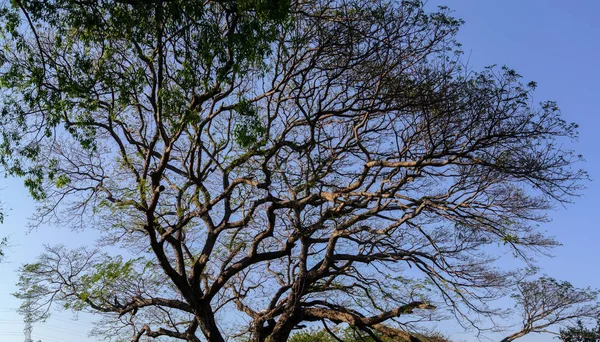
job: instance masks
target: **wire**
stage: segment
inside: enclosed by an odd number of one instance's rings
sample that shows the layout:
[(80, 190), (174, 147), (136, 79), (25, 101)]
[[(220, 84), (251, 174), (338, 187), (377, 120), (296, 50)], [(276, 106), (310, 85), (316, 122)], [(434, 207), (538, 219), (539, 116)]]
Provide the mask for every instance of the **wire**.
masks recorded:
[(45, 325), (47, 326), (42, 326), (36, 327), (36, 330), (41, 331), (46, 330), (51, 330), (70, 334), (74, 335), (78, 335), (87, 337), (87, 334), (82, 332), (65, 328), (57, 326), (49, 325)]

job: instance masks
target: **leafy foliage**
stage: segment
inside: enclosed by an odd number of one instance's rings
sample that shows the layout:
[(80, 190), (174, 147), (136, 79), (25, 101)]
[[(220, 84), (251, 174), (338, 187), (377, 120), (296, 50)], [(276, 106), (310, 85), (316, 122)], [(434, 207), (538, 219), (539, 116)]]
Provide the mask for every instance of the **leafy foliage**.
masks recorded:
[(566, 328), (560, 330), (560, 340), (566, 342), (596, 342), (600, 341), (600, 323), (594, 328), (589, 328), (585, 327), (582, 321), (578, 320), (575, 326), (570, 327)]
[(239, 144), (241, 147), (248, 148), (255, 145), (260, 140), (262, 140), (267, 130), (259, 117), (256, 108), (246, 100), (241, 100), (236, 106), (235, 110), (239, 117), (236, 121), (236, 125), (233, 130), (234, 141)]
[(450, 342), (449, 340), (437, 333), (417, 334), (418, 337), (412, 335), (411, 340), (400, 338), (392, 339), (384, 336), (380, 333), (374, 332), (370, 335), (354, 327), (347, 327), (344, 329), (333, 327), (329, 332), (324, 329), (304, 329), (294, 334), (290, 337), (289, 342), (339, 342), (340, 340), (344, 342), (418, 342)]
[(0, 261), (4, 257), (5, 253), (3, 249), (7, 246), (8, 240), (8, 238), (4, 237), (1, 239), (0, 240)]

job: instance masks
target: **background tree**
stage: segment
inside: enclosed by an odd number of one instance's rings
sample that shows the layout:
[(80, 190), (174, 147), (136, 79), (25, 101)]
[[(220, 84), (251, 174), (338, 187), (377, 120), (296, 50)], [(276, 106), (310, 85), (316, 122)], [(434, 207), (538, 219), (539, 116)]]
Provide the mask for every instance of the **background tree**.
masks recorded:
[[(522, 315), (522, 326), (520, 330), (503, 339), (502, 342), (508, 342), (519, 338), (529, 333), (552, 333), (549, 328), (562, 324), (581, 320), (587, 318), (597, 319), (600, 315), (600, 306), (597, 301), (598, 297), (598, 291), (576, 288), (566, 281), (560, 281), (547, 277), (542, 277), (536, 280), (520, 282), (516, 287), (517, 292), (512, 296), (516, 301), (516, 306)], [(566, 334), (574, 333), (577, 329), (568, 329)], [(561, 339), (565, 335), (561, 329)]]
[(4, 249), (6, 248), (8, 243), (8, 238), (6, 237), (2, 237), (4, 238), (0, 239), (0, 261), (2, 261), (5, 255)]
[(576, 325), (571, 327), (565, 328), (560, 330), (560, 340), (566, 342), (595, 342), (600, 341), (600, 324), (597, 323), (596, 327), (591, 329), (584, 326), (583, 322), (578, 319)]
[[(450, 311), (464, 324), (478, 325), (478, 318), (496, 314), (486, 303), (503, 295), (520, 273), (492, 267), (498, 256), (490, 246), (502, 246), (529, 263), (532, 254), (557, 244), (536, 229), (548, 209), (575, 196), (585, 174), (571, 167), (580, 158), (561, 147), (561, 138), (576, 138), (576, 126), (563, 121), (555, 103), (534, 104), (530, 98), (535, 83), (521, 84), (519, 74), (508, 68), (489, 68), (479, 73), (462, 70), (455, 35), (461, 23), (444, 8), (428, 13), (421, 1), (332, 1), (221, 0), (209, 1), (142, 0), (112, 1), (15, 1), (1, 9), (3, 49), (0, 54), (1, 160), (8, 173), (23, 177), (33, 197), (41, 202), (35, 221), (97, 230), (103, 235), (94, 248), (49, 247), (37, 262), (23, 266), (18, 295), (39, 320), (47, 316), (52, 305), (102, 314), (96, 333), (115, 340), (163, 337), (189, 341), (221, 341), (235, 336), (259, 341), (284, 342), (302, 322), (348, 323), (370, 336), (406, 338), (406, 326)], [(234, 312), (241, 317), (234, 325), (226, 317)]]
[(391, 339), (386, 337), (379, 333), (377, 333), (370, 335), (354, 327), (336, 328), (331, 329), (329, 327), (322, 329), (307, 329), (294, 333), (289, 340), (291, 342), (337, 342), (341, 341), (346, 342), (424, 342), (451, 342), (439, 333), (433, 332), (414, 334), (407, 334), (407, 338), (397, 338)]
[[(3, 237), (1, 238), (0, 239), (0, 262), (4, 259), (5, 255), (5, 251), (8, 246), (9, 238), (7, 237)], [(0, 224), (4, 223), (4, 209), (2, 205), (2, 203), (0, 203)]]

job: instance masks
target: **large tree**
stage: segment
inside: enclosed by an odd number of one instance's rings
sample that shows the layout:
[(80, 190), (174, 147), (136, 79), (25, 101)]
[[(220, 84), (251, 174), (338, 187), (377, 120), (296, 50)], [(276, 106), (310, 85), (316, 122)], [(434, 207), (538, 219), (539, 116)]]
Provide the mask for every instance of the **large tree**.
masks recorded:
[(51, 245), (37, 262), (23, 266), (19, 292), (32, 314), (43, 320), (52, 304), (104, 315), (97, 332), (113, 339), (169, 338), (190, 341), (223, 341), (234, 336), (255, 341), (286, 341), (294, 329), (308, 322), (347, 323), (371, 336), (406, 337), (409, 323), (450, 312), (467, 325), (495, 312), (487, 303), (503, 294), (521, 274), (493, 266), (500, 250), (508, 250), (529, 263), (531, 254), (557, 244), (536, 229), (548, 209), (575, 196), (585, 174), (571, 166), (580, 158), (564, 148), (561, 139), (576, 137), (576, 126), (563, 121), (554, 102), (536, 104), (530, 99), (535, 83), (521, 84), (519, 74), (508, 68), (489, 68), (477, 73), (463, 68), (455, 35), (461, 23), (444, 8), (428, 13), (421, 1), (133, 0), (110, 1), (52, 0), (14, 0), (2, 9), (2, 49), (0, 53), (1, 160), (7, 172), (21, 177), (40, 205), (33, 223), (67, 225), (80, 229), (96, 229), (102, 237), (95, 246), (75, 249)]

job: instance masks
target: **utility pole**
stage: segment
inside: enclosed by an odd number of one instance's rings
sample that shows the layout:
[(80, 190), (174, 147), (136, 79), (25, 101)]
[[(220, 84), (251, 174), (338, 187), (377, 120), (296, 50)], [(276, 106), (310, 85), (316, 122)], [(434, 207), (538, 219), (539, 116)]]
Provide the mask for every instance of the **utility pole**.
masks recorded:
[(32, 333), (33, 327), (32, 323), (33, 319), (33, 313), (31, 307), (31, 298), (27, 298), (26, 301), (25, 305), (23, 306), (24, 310), (22, 312), (24, 316), (23, 318), (24, 320), (25, 326), (23, 330), (25, 337), (25, 338), (24, 342), (34, 342), (32, 338)]
[(34, 342), (32, 339), (31, 335), (32, 333), (33, 327), (30, 320), (26, 318), (25, 321), (25, 325), (24, 330), (25, 338), (24, 342)]

